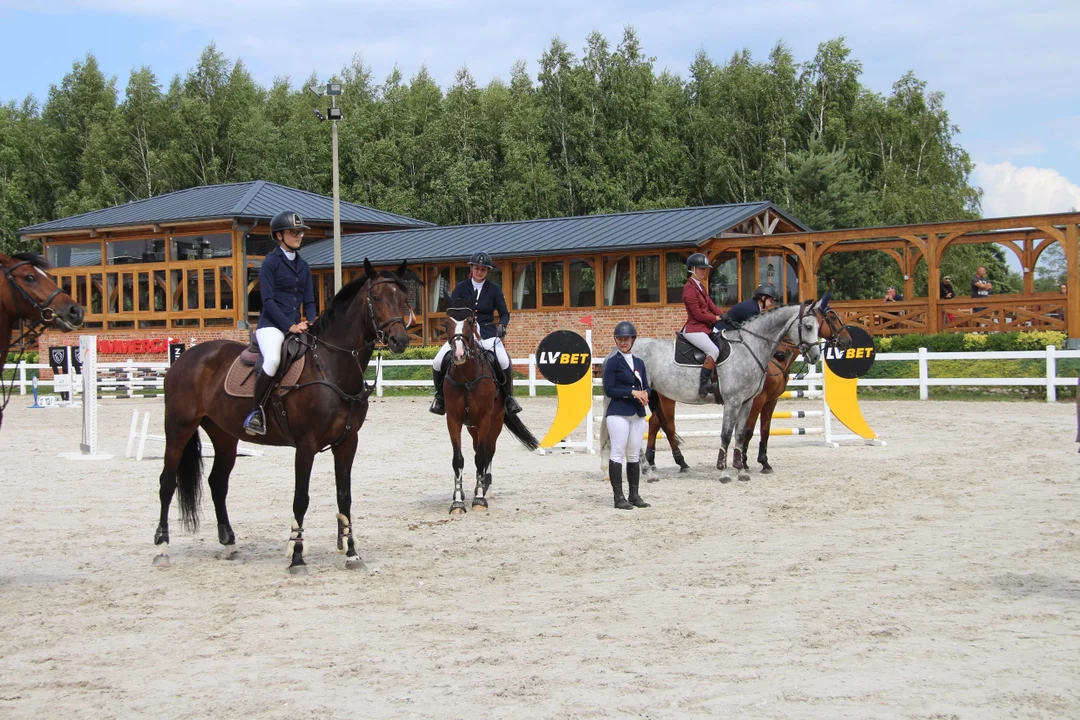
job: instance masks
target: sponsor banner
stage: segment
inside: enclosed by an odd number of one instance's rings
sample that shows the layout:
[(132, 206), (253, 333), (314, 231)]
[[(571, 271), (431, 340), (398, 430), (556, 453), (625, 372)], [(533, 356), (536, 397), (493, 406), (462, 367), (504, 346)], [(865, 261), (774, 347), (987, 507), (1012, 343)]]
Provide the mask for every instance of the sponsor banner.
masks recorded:
[(185, 350), (186, 346), (182, 343), (173, 343), (168, 345), (168, 356), (170, 365), (174, 363)]
[(852, 379), (864, 376), (873, 365), (875, 354), (872, 338), (866, 330), (857, 326), (845, 326), (851, 337), (851, 345), (844, 350), (829, 343), (825, 349), (825, 361), (830, 370), (836, 375), (843, 378)]
[(591, 373), (591, 353), (587, 342), (582, 336), (574, 332), (564, 330), (551, 333), (542, 339), (537, 350), (537, 366), (543, 377), (555, 385), (570, 385)]

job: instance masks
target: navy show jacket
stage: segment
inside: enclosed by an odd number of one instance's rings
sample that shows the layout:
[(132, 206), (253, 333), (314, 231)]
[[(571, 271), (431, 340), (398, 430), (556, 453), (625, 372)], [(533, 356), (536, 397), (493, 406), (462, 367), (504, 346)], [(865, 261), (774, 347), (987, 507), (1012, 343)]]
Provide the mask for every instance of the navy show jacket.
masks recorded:
[(644, 362), (639, 358), (633, 356), (634, 372), (619, 352), (615, 351), (605, 362), (603, 374), (604, 394), (611, 399), (605, 415), (634, 416), (645, 417), (645, 407), (631, 394), (635, 389), (650, 392)]
[(500, 325), (509, 326), (510, 316), (501, 287), (489, 280), (485, 280), (478, 298), (469, 277), (456, 285), (451, 295), (450, 305), (460, 305), (462, 301), (472, 302), (475, 321), (482, 339), (489, 339), (497, 336), (494, 321), (494, 313), (498, 312)]
[(761, 313), (760, 307), (756, 298), (749, 298), (734, 305), (728, 312), (726, 316), (727, 322), (722, 321), (716, 324), (719, 329), (732, 329)]
[(257, 328), (274, 327), (287, 334), (291, 326), (300, 322), (300, 308), (303, 304), (304, 314), (308, 322), (315, 322), (316, 314), (311, 268), (297, 252), (295, 261), (290, 261), (279, 246), (263, 260), (259, 275), (262, 301), (262, 310)]

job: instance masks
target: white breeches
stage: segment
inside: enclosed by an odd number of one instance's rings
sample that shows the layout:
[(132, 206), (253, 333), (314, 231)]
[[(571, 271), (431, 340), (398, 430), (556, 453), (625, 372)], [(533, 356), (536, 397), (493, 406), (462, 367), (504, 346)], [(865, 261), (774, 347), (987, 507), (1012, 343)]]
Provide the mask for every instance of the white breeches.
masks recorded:
[[(478, 341), (485, 349), (494, 351), (500, 365), (504, 370), (510, 368), (510, 358), (502, 342), (496, 337)], [(444, 357), (451, 349), (450, 343), (446, 342), (442, 347), (434, 358), (432, 365), (434, 369), (441, 369)]]
[(274, 327), (264, 327), (256, 330), (255, 335), (257, 343), (263, 358), (263, 372), (268, 375), (275, 375), (280, 365), (282, 348), (285, 337), (285, 333)]
[(702, 332), (696, 332), (694, 333), (683, 333), (684, 337), (694, 346), (711, 357), (715, 361), (719, 359), (719, 350), (710, 338), (709, 334)]
[(631, 416), (609, 415), (605, 418), (608, 430), (610, 446), (610, 461), (620, 463), (639, 463), (640, 452), (646, 430), (646, 419), (637, 415)]

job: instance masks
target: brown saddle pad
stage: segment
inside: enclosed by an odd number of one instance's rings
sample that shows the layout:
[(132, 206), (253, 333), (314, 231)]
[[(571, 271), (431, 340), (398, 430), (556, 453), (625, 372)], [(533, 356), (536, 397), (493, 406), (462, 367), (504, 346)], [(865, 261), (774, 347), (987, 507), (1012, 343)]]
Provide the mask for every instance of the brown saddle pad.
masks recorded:
[[(225, 381), (225, 390), (228, 395), (235, 397), (252, 398), (254, 394), (255, 373), (262, 370), (258, 367), (254, 367), (244, 362), (243, 356), (238, 356), (231, 366)], [(275, 392), (279, 395), (284, 395), (288, 390), (282, 390), (282, 386), (290, 386), (296, 384), (304, 367), (306, 356), (302, 354), (286, 371)]]

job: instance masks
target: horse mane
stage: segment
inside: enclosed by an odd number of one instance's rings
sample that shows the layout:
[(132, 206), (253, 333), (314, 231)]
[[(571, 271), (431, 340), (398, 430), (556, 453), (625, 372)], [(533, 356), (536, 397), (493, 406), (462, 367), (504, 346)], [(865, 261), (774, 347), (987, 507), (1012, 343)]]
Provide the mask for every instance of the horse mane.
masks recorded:
[[(328, 329), (336, 318), (344, 313), (351, 302), (365, 287), (370, 282), (366, 274), (345, 284), (332, 300), (330, 305), (316, 320), (310, 327), (308, 332), (317, 336)], [(377, 273), (378, 277), (392, 280), (397, 285), (405, 292), (409, 291), (401, 279), (393, 271), (384, 270)]]
[(21, 252), (10, 255), (11, 258), (16, 260), (28, 262), (34, 267), (44, 270), (49, 270), (50, 268), (47, 262), (39, 254), (31, 252)]

